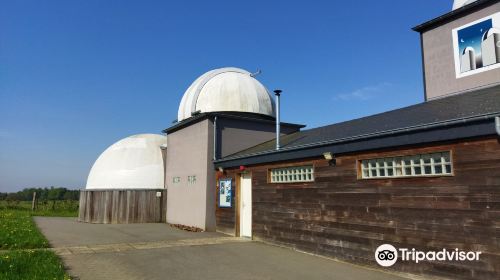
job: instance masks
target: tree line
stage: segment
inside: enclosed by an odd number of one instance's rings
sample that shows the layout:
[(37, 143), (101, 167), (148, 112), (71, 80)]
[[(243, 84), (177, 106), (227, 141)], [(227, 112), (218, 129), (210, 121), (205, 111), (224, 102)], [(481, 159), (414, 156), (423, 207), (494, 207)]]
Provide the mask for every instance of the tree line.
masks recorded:
[(60, 200), (79, 200), (79, 190), (71, 190), (66, 188), (58, 187), (51, 187), (49, 188), (26, 188), (22, 190), (17, 192), (5, 193), (0, 192), (0, 200), (15, 201), (31, 201), (33, 198), (33, 193), (36, 192), (37, 199), (40, 201), (45, 201), (49, 200), (53, 201)]

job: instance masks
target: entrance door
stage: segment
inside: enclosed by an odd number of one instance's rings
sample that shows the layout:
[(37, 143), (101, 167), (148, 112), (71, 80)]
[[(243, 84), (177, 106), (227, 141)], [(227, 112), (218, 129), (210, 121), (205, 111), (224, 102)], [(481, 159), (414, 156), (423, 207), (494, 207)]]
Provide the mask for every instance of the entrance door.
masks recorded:
[(242, 174), (240, 178), (240, 204), (239, 208), (240, 216), (240, 237), (247, 237), (252, 238), (252, 193), (251, 174)]

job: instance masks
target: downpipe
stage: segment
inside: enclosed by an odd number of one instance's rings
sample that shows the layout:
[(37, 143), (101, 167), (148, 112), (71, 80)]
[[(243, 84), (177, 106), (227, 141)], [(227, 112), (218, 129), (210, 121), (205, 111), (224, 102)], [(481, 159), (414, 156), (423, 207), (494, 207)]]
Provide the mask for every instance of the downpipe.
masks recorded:
[(280, 90), (274, 90), (276, 98), (275, 97), (275, 102), (276, 126), (276, 151), (279, 151), (281, 147), (280, 144), (280, 133), (281, 135), (280, 128), (280, 96), (282, 91)]
[(495, 129), (498, 136), (500, 136), (500, 116), (496, 116), (495, 119)]
[(213, 128), (213, 145), (214, 143), (213, 150), (213, 159), (214, 161), (217, 160), (217, 116), (214, 117)]

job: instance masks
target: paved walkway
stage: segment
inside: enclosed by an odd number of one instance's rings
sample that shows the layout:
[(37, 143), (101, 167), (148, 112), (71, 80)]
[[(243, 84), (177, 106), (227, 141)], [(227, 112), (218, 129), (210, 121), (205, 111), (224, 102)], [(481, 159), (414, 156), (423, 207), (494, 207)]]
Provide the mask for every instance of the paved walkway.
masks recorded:
[(132, 250), (138, 250), (157, 249), (174, 247), (191, 246), (218, 245), (217, 244), (244, 242), (251, 242), (249, 240), (233, 237), (215, 237), (211, 238), (187, 239), (171, 241), (144, 242), (130, 243), (120, 243), (108, 244), (77, 246), (70, 246), (50, 248), (59, 255), (66, 255), (87, 254), (111, 252), (122, 252)]
[(163, 224), (104, 225), (79, 223), (73, 218), (52, 218), (38, 217), (34, 220), (50, 242), (55, 252), (61, 256), (71, 275), (78, 277), (77, 279), (118, 279), (122, 280), (133, 279), (260, 279), (359, 279), (388, 280), (405, 279), (394, 275), (297, 252), (287, 249), (227, 236), (219, 233), (198, 233), (182, 231)]

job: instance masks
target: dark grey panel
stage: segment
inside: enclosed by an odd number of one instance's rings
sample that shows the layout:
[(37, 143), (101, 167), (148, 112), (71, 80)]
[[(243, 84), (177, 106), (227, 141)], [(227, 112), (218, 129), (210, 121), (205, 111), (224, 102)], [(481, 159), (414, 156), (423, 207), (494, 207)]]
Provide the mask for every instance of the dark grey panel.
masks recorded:
[[(237, 152), (241, 151), (270, 140), (274, 141), (276, 137), (276, 131), (275, 123), (260, 122), (256, 122), (249, 120), (219, 117), (217, 122), (218, 130), (218, 145), (217, 149), (218, 153), (218, 158), (228, 156)], [(294, 126), (282, 126), (281, 131), (281, 135), (284, 135), (296, 132), (300, 129)]]

